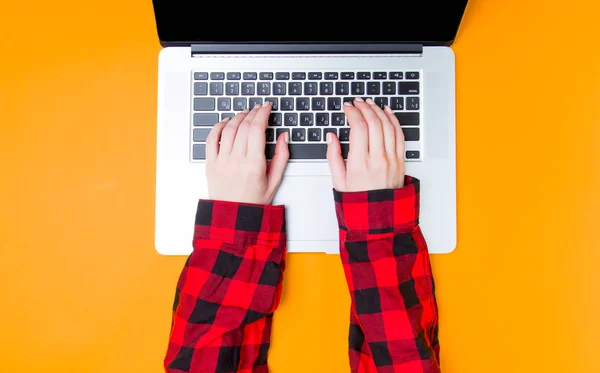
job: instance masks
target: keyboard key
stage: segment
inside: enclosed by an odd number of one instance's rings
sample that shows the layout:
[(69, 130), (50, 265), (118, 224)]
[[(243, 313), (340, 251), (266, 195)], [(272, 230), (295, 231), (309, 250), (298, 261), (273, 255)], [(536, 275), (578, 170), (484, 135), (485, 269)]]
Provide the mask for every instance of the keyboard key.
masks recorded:
[(374, 72), (373, 75), (373, 79), (380, 80), (388, 79), (387, 78), (387, 73), (385, 72)]
[(419, 82), (401, 82), (399, 83), (398, 84), (398, 94), (419, 94)]
[(208, 78), (208, 73), (206, 72), (195, 72), (194, 75), (194, 80), (207, 80)]
[(276, 95), (286, 95), (286, 83), (276, 82), (274, 83), (273, 84), (273, 94)]
[(297, 142), (304, 142), (306, 139), (306, 130), (302, 128), (294, 128), (296, 129), (292, 129), (292, 141)]
[(217, 113), (194, 113), (193, 116), (193, 125), (196, 126), (211, 126), (219, 122), (219, 117)]
[(275, 133), (274, 129), (270, 128), (267, 128), (265, 132), (266, 140), (266, 142), (273, 142), (275, 139)]
[(394, 82), (383, 82), (383, 94), (392, 95), (396, 94), (396, 83)]
[(196, 142), (205, 142), (211, 129), (209, 128), (198, 128), (193, 130), (193, 141)]
[(365, 86), (364, 82), (352, 82), (351, 85), (351, 93), (354, 95), (364, 95), (365, 93)]
[(406, 110), (419, 110), (419, 97), (407, 97), (406, 100)]
[(280, 103), (280, 110), (283, 111), (293, 111), (294, 109), (294, 98), (291, 98), (287, 97), (285, 98), (281, 98)]
[(309, 72), (308, 75), (308, 79), (311, 80), (321, 80), (322, 78), (322, 73), (320, 72)]
[[(327, 145), (323, 143), (294, 143), (289, 145), (290, 159), (326, 159)], [(265, 148), (265, 154), (267, 159), (271, 159), (274, 155), (276, 144), (267, 144)], [(342, 155), (346, 160), (349, 150), (349, 144), (341, 144)]]
[(302, 72), (295, 72), (293, 73), (292, 74), (292, 80), (305, 80), (306, 78), (306, 73)]
[(341, 79), (346, 80), (353, 80), (355, 76), (354, 72), (342, 72), (341, 75)]
[(249, 98), (249, 103), (248, 107), (253, 107), (258, 104), (258, 105), (262, 105), (263, 103), (263, 99), (259, 97), (251, 97), (253, 98)]
[(245, 82), (241, 84), (242, 90), (241, 88), (242, 95), (248, 96), (251, 96), (255, 94), (255, 83), (251, 82)]
[(215, 99), (213, 98), (194, 98), (194, 111), (213, 111), (215, 108)]
[(355, 98), (356, 97), (344, 97), (343, 99), (343, 103), (348, 102), (353, 103)]
[(293, 82), (289, 83), (289, 95), (302, 95), (302, 83), (300, 82)]
[(207, 95), (208, 91), (208, 84), (204, 82), (197, 82), (195, 83), (194, 84), (194, 95)]
[(257, 78), (257, 73), (255, 72), (247, 72), (243, 73), (243, 79), (246, 80), (256, 80)]
[(210, 73), (210, 79), (213, 80), (224, 80), (225, 78), (225, 74), (222, 72), (214, 72)]
[(247, 99), (245, 98), (234, 98), (233, 101), (233, 110), (236, 111), (241, 111), (247, 108), (248, 108), (247, 103)]
[(273, 80), (273, 73), (271, 72), (261, 72), (259, 75), (259, 79), (262, 80)]
[(348, 95), (349, 93), (349, 83), (347, 82), (336, 82), (335, 85), (335, 89), (336, 95)]
[(228, 72), (226, 76), (227, 78), (227, 80), (240, 80), (241, 78), (241, 73), (237, 72)]
[(284, 116), (284, 125), (287, 126), (297, 126), (298, 124), (298, 114), (296, 113), (285, 113)]
[(210, 85), (210, 95), (223, 95), (223, 83), (219, 82), (211, 82)]
[(311, 113), (302, 113), (300, 116), (300, 125), (303, 126), (313, 126), (314, 124), (314, 115)]
[(338, 134), (337, 132), (337, 128), (323, 128), (323, 139), (326, 140), (327, 133), (331, 133), (330, 132), (337, 136)]
[(367, 94), (378, 95), (380, 94), (381, 90), (381, 86), (380, 82), (368, 82), (367, 85)]
[(238, 95), (239, 93), (239, 83), (237, 82), (227, 82), (226, 85), (226, 95), (230, 96), (233, 95)]
[(312, 128), (308, 129), (308, 141), (313, 142), (320, 142), (321, 140), (321, 129), (319, 128)]
[(193, 159), (197, 160), (206, 159), (206, 145), (204, 144), (194, 144), (193, 147)]
[(286, 72), (277, 72), (275, 75), (275, 79), (278, 80), (289, 80), (290, 78), (290, 73)]
[(217, 109), (220, 111), (230, 111), (231, 109), (231, 99), (229, 98), (218, 98), (217, 103)]
[(399, 80), (403, 79), (403, 72), (390, 72), (390, 79), (397, 80)]
[(310, 110), (310, 100), (311, 99), (303, 97), (305, 98), (296, 98), (296, 110), (302, 111), (306, 111)]
[(290, 130), (286, 128), (280, 128), (276, 129), (276, 139), (277, 139), (284, 133), (290, 133)]
[(408, 72), (407, 71), (405, 79), (410, 80), (419, 79), (419, 72)]
[(332, 95), (333, 93), (333, 83), (331, 82), (321, 82), (320, 85), (320, 95)]
[(221, 113), (221, 121), (222, 121), (226, 118), (230, 118), (230, 119), (234, 117), (236, 115), (233, 113)]
[(317, 97), (313, 98), (312, 99), (312, 110), (315, 111), (324, 111), (325, 109), (325, 98)]
[(376, 97), (374, 100), (375, 104), (381, 108), (382, 109), (386, 108), (384, 107), (390, 104), (388, 102), (388, 97)]
[(280, 113), (271, 113), (269, 119), (269, 126), (281, 126), (282, 124), (282, 114)]
[(331, 97), (327, 99), (327, 109), (330, 111), (334, 111), (341, 110), (341, 98), (337, 97)]
[(278, 98), (270, 97), (269, 98), (265, 98), (265, 102), (271, 102), (273, 112), (278, 110)]
[(340, 128), (339, 133), (339, 140), (342, 141), (349, 141), (350, 131), (351, 129), (348, 127), (344, 127), (346, 128)]
[(410, 125), (408, 126), (415, 125), (419, 125), (419, 113), (394, 113), (401, 125), (403, 126)]
[(271, 93), (271, 83), (267, 82), (261, 82), (257, 83), (257, 94), (260, 95), (270, 95)]
[(392, 97), (391, 100), (391, 104), (390, 106), (392, 110), (404, 110), (404, 98), (402, 97)]
[(307, 95), (317, 95), (318, 93), (318, 83), (316, 82), (305, 82), (304, 85), (304, 94)]
[(357, 75), (357, 79), (362, 80), (366, 80), (371, 79), (371, 73), (369, 72), (358, 72)]
[(337, 80), (338, 78), (338, 73), (336, 72), (325, 72), (325, 80)]
[(344, 126), (345, 124), (345, 114), (343, 113), (332, 113), (332, 125), (335, 126)]
[(329, 113), (317, 113), (316, 116), (316, 125), (319, 126), (329, 126), (330, 123), (329, 118)]
[(409, 159), (416, 159), (420, 158), (420, 151), (406, 151), (406, 158)]
[(408, 128), (402, 127), (402, 128), (404, 135), (405, 141), (419, 141), (420, 137), (419, 128)]

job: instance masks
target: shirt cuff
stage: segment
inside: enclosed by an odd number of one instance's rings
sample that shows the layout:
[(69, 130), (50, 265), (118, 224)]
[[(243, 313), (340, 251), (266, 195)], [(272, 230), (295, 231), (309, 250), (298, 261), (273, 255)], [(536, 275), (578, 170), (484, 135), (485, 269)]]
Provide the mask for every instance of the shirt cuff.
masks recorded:
[(341, 192), (334, 190), (334, 198), (339, 228), (348, 231), (359, 231), (373, 234), (393, 232), (411, 231), (418, 224), (419, 216), (419, 198), (420, 182), (416, 177), (405, 176), (404, 187), (396, 189), (386, 189), (355, 192)]
[(194, 240), (213, 240), (224, 242), (276, 247), (285, 244), (285, 209), (283, 205), (261, 205), (257, 204), (201, 199), (198, 203), (195, 224)]

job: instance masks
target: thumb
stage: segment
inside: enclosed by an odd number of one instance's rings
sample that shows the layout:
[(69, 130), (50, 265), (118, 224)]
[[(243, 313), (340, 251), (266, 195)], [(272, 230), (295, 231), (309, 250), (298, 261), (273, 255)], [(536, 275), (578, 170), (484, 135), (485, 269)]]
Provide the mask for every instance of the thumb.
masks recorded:
[(278, 137), (274, 155), (269, 165), (267, 172), (267, 194), (272, 197), (274, 195), (282, 180), (284, 172), (288, 162), (289, 156), (289, 150), (288, 146), (289, 140), (289, 133), (286, 132)]
[(328, 133), (326, 138), (328, 146), (327, 154), (327, 158), (332, 178), (333, 185), (336, 190), (341, 191), (345, 191), (346, 170), (346, 166), (341, 153), (341, 147), (338, 138), (332, 133)]

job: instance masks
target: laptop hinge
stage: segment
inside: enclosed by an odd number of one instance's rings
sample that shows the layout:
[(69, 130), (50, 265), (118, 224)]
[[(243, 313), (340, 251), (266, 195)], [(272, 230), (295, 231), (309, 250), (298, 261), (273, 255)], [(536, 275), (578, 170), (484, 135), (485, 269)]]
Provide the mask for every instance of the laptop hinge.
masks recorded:
[(423, 51), (423, 44), (191, 44), (192, 56), (217, 54), (221, 55), (226, 54), (329, 54), (415, 54), (421, 55)]

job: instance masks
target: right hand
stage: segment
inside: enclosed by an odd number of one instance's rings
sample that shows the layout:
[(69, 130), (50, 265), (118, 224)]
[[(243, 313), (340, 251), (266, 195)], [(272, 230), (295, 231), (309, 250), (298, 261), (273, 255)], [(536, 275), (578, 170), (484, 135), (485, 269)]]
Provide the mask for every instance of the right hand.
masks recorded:
[(384, 189), (393, 189), (403, 187), (405, 174), (404, 153), (404, 136), (398, 120), (389, 107), (383, 110), (370, 99), (365, 102), (361, 98), (356, 98), (353, 105), (347, 101), (344, 105), (344, 111), (351, 129), (349, 151), (346, 164), (341, 154), (341, 148), (338, 138), (332, 133), (327, 134), (328, 151), (327, 155), (334, 188), (340, 192), (351, 192)]

